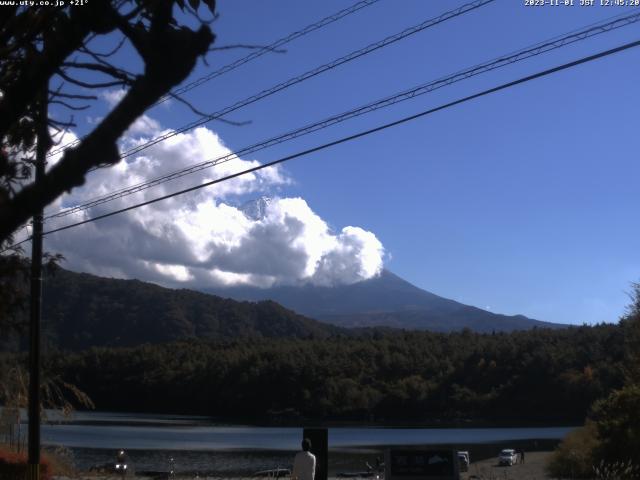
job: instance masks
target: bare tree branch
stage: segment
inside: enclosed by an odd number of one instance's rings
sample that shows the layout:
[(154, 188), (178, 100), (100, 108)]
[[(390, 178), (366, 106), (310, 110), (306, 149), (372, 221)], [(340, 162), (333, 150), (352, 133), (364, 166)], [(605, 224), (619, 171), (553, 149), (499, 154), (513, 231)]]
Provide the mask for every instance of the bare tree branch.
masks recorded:
[[(177, 94), (170, 92), (169, 91), (168, 96), (187, 106), (192, 112), (204, 118), (210, 118), (214, 115), (203, 112), (196, 108), (193, 104)], [(250, 121), (237, 122), (219, 117), (213, 119), (230, 125), (237, 126), (245, 126), (252, 123)]]
[(49, 105), (56, 104), (61, 105), (71, 110), (78, 111), (86, 110), (86, 109), (90, 108), (90, 105), (75, 106), (61, 100), (53, 100), (49, 101)]
[(65, 122), (58, 120), (53, 119), (49, 119), (49, 122), (51, 122), (64, 129), (67, 129), (78, 126), (74, 123), (73, 118), (72, 116), (69, 121)]
[(133, 82), (133, 77), (129, 74), (116, 67), (105, 64), (104, 63), (98, 64), (82, 62), (66, 62), (61, 65), (65, 68), (71, 68), (89, 70), (100, 72), (126, 82)]
[[(32, 183), (27, 185), (6, 202), (0, 202), (0, 241), (4, 240), (29, 219), (33, 212), (47, 205), (65, 192), (84, 183), (86, 174), (93, 168), (119, 162), (117, 140), (131, 124), (160, 98), (185, 79), (195, 66), (197, 59), (205, 54), (215, 38), (209, 28), (203, 25), (195, 31), (172, 24), (172, 1), (142, 3), (149, 12), (147, 28), (144, 23), (130, 24), (109, 2), (105, 2), (103, 25), (94, 25), (92, 31), (101, 32), (114, 24), (129, 39), (144, 61), (145, 66), (144, 73), (135, 78), (125, 96), (97, 126), (76, 147), (66, 149), (60, 161), (49, 170), (38, 184)], [(69, 82), (82, 87), (94, 88), (98, 85), (104, 86), (123, 85), (124, 81), (97, 84), (79, 81), (62, 72), (60, 67), (68, 55), (83, 46), (83, 41), (90, 32), (83, 30), (83, 34), (75, 36), (73, 46), (64, 43), (66, 55), (56, 57), (58, 63), (52, 63), (42, 76), (45, 81), (56, 73)], [(0, 114), (10, 109), (0, 102)], [(18, 105), (10, 105), (14, 110)], [(73, 12), (87, 9), (74, 9)], [(28, 102), (26, 95), (23, 102)]]
[(104, 58), (108, 58), (112, 56), (119, 51), (126, 41), (126, 37), (122, 37), (117, 45), (110, 51), (104, 53), (96, 52), (92, 50), (87, 46), (89, 41), (85, 42), (84, 46), (78, 49), (80, 52), (88, 54), (92, 56)]
[(99, 98), (95, 95), (88, 95), (74, 94), (70, 94), (58, 91), (54, 92), (50, 91), (55, 97), (62, 98), (73, 99), (92, 100), (96, 100)]
[[(6, 86), (3, 96), (0, 100), (0, 138), (4, 138), (12, 123), (24, 113), (29, 105), (33, 103), (36, 95), (45, 88), (46, 84), (64, 60), (82, 45), (86, 37), (93, 31), (101, 33), (108, 33), (116, 27), (109, 19), (113, 14), (104, 7), (109, 7), (108, 2), (97, 2), (92, 5), (92, 10), (82, 8), (71, 9), (68, 17), (63, 14), (59, 14), (59, 26), (64, 35), (50, 35), (44, 46), (43, 51), (29, 59), (28, 68), (21, 69), (13, 82)], [(57, 9), (44, 9), (38, 11), (52, 12)]]
[(96, 89), (97, 88), (106, 88), (116, 86), (130, 85), (132, 83), (127, 80), (120, 80), (109, 82), (94, 83), (92, 82), (86, 82), (75, 79), (66, 74), (63, 70), (59, 69), (55, 73), (66, 80), (68, 82), (84, 88)]

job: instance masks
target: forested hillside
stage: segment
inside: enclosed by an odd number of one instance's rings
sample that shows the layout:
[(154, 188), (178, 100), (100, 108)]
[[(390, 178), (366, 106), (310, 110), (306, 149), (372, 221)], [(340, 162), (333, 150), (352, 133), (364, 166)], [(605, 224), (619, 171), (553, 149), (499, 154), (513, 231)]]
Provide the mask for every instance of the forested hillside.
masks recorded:
[(619, 326), (604, 325), (560, 330), (535, 329), (530, 331), (498, 334), (408, 332), (404, 333), (374, 331), (359, 337), (336, 336), (320, 339), (246, 339), (224, 343), (190, 341), (125, 349), (95, 348), (80, 353), (55, 355), (48, 360), (49, 367), (85, 390), (93, 398), (98, 409), (204, 414), (220, 417), (271, 418), (275, 416), (367, 420), (409, 419), (413, 422), (467, 418), (511, 421), (582, 422), (591, 404), (622, 384), (623, 334)]
[[(303, 303), (309, 301), (319, 309), (322, 303), (328, 308), (335, 304), (357, 310), (375, 301), (376, 307), (405, 308), (394, 312), (351, 313), (340, 315), (326, 315), (319, 321), (303, 316), (272, 301), (238, 301), (192, 290), (164, 288), (147, 282), (97, 277), (93, 275), (73, 272), (59, 268), (45, 278), (43, 292), (43, 328), (46, 344), (61, 349), (80, 350), (95, 346), (133, 346), (149, 343), (153, 344), (192, 339), (227, 340), (248, 337), (296, 338), (323, 337), (346, 332), (345, 328), (364, 327), (389, 327), (447, 332), (469, 328), (478, 332), (506, 331), (558, 325), (535, 321), (521, 316), (504, 316), (460, 304), (420, 290), (387, 271), (377, 279), (336, 289), (315, 287), (284, 289), (291, 298), (298, 296)], [(0, 338), (0, 349), (8, 349), (16, 343)], [(26, 325), (27, 310), (23, 310), (23, 320)]]
[(48, 343), (58, 348), (79, 350), (94, 346), (132, 346), (148, 343), (159, 343), (194, 338), (219, 340), (250, 336), (265, 337), (303, 337), (315, 336), (324, 337), (337, 332), (341, 329), (299, 315), (270, 300), (256, 303), (235, 301), (193, 291), (169, 289), (136, 280), (122, 280), (103, 278), (59, 269), (56, 273), (45, 281), (43, 299), (43, 328)]

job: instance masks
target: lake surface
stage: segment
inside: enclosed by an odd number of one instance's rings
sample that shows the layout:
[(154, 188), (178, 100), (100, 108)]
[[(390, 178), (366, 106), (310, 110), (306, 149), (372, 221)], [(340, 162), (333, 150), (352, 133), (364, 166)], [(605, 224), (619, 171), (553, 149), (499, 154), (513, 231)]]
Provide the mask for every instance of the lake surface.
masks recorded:
[[(294, 451), (298, 448), (303, 428), (245, 426), (233, 425), (206, 425), (204, 420), (191, 418), (124, 415), (110, 417), (104, 414), (98, 414), (92, 418), (89, 413), (89, 418), (80, 418), (70, 424), (42, 425), (42, 438), (44, 444), (72, 447), (101, 448), (119, 448), (153, 450), (279, 450)], [(414, 428), (338, 427), (329, 429), (329, 446), (336, 449), (355, 447), (432, 444), (479, 443), (492, 443), (513, 440), (542, 439), (560, 439), (570, 431), (572, 427), (515, 428)], [(86, 421), (102, 422), (94, 424)]]
[[(46, 445), (67, 447), (74, 453), (79, 467), (85, 468), (112, 460), (114, 449), (124, 448), (131, 452), (139, 468), (156, 470), (165, 468), (169, 456), (176, 458), (176, 469), (181, 470), (178, 464), (182, 463), (184, 468), (201, 471), (252, 471), (286, 465), (293, 452), (299, 449), (303, 428), (268, 427), (216, 424), (206, 417), (200, 417), (124, 414), (97, 412), (79, 412), (71, 422), (42, 425), (42, 442)], [(460, 445), (497, 443), (537, 439), (559, 440), (571, 431), (572, 427), (506, 428), (404, 428), (358, 427), (329, 427), (329, 448), (335, 452), (357, 451), (366, 452), (392, 446), (449, 444)]]

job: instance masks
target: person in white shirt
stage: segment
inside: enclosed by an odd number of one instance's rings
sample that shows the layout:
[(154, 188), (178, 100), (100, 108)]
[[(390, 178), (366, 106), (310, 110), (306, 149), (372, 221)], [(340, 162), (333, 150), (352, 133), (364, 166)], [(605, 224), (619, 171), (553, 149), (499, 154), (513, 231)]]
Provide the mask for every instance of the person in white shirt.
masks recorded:
[(293, 480), (314, 480), (315, 475), (316, 459), (314, 455), (310, 451), (311, 447), (311, 443), (309, 439), (305, 438), (302, 442), (302, 451), (297, 453), (294, 459), (293, 468), (291, 478)]

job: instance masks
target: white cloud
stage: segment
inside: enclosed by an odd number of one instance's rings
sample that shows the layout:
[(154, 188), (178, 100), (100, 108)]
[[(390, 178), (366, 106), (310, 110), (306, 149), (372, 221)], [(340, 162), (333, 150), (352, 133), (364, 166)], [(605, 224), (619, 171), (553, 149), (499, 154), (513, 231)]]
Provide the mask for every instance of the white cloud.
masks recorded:
[(103, 91), (100, 95), (104, 101), (108, 104), (109, 107), (113, 107), (119, 103), (126, 94), (128, 90), (122, 89), (117, 89), (113, 90), (107, 90)]
[(145, 114), (140, 117), (131, 125), (126, 133), (128, 136), (139, 135), (149, 137), (155, 137), (160, 133), (161, 129), (160, 124), (155, 120)]
[(63, 155), (65, 151), (59, 149), (64, 146), (71, 144), (77, 141), (78, 139), (77, 135), (72, 131), (67, 130), (56, 132), (52, 129), (50, 129), (50, 133), (54, 142), (57, 142), (51, 149), (59, 152), (47, 158), (47, 162), (46, 166), (47, 170), (59, 162)]
[[(311, 282), (320, 285), (351, 283), (377, 275), (383, 266), (384, 248), (374, 234), (358, 227), (348, 226), (335, 233), (309, 206), (303, 198), (275, 198), (262, 209), (260, 216), (246, 215), (237, 205), (248, 196), (255, 197), (291, 181), (280, 169), (272, 167), (121, 214), (48, 236), (47, 249), (65, 254), (68, 268), (114, 277), (138, 278), (163, 284), (203, 288), (222, 285), (246, 284), (260, 286)], [(191, 132), (177, 135), (111, 167), (93, 172), (85, 185), (59, 200), (48, 211), (80, 204), (126, 186), (140, 183), (204, 161), (231, 153), (215, 133), (204, 127)], [(102, 205), (49, 222), (46, 229), (89, 218), (259, 165), (257, 161), (235, 158), (230, 161)], [(154, 120), (145, 116), (128, 133), (123, 143), (125, 148), (142, 143), (161, 132), (161, 126)]]
[(381, 243), (374, 234), (357, 227), (348, 226), (342, 229), (341, 233), (337, 236), (335, 247), (322, 257), (314, 274), (314, 282), (323, 285), (331, 285), (337, 283), (352, 283), (375, 276), (381, 272), (384, 249)]
[[(314, 213), (302, 198), (275, 198), (266, 208), (264, 218), (251, 220), (234, 208), (222, 206), (221, 211), (228, 215), (228, 220), (221, 223), (233, 226), (233, 230), (227, 230), (220, 236), (215, 230), (204, 232), (201, 237), (211, 239), (208, 248), (201, 250), (207, 257), (200, 259), (204, 268), (216, 268), (226, 272), (257, 276), (262, 284), (269, 283), (288, 284), (306, 282), (323, 285), (330, 285), (338, 283), (351, 283), (377, 275), (382, 267), (383, 247), (373, 234), (356, 227), (347, 227), (339, 234), (333, 234), (324, 220)], [(245, 218), (236, 220), (238, 214)], [(202, 221), (197, 224), (206, 227)]]
[[(144, 113), (143, 115), (136, 120), (129, 128), (125, 134), (133, 137), (134, 135), (151, 137), (156, 136), (161, 130), (160, 124), (155, 120)], [(87, 124), (98, 126), (105, 118), (101, 116), (87, 116), (86, 119)]]

